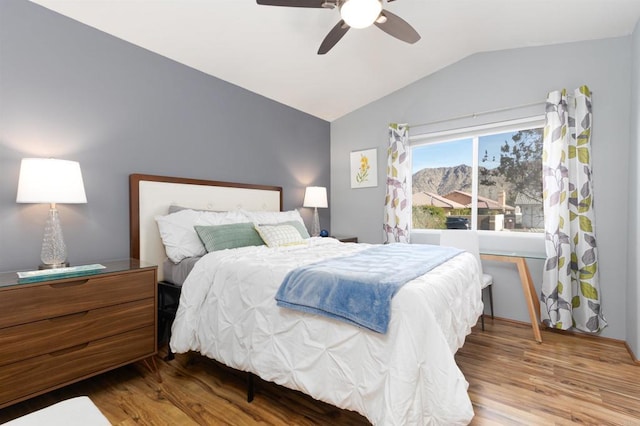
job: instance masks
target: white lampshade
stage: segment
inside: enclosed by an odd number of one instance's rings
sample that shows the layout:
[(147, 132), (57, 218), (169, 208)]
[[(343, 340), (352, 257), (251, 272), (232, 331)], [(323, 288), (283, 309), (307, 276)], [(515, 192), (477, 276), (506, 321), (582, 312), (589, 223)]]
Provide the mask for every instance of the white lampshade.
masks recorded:
[(340, 8), (341, 17), (350, 27), (358, 29), (367, 27), (373, 24), (381, 13), (382, 7), (380, 0), (347, 0)]
[(311, 186), (306, 188), (305, 195), (303, 203), (303, 207), (308, 207), (327, 208), (328, 206), (326, 188), (324, 187)]
[(78, 162), (65, 160), (41, 158), (24, 158), (21, 163), (16, 203), (87, 203), (80, 166)]
[(67, 256), (67, 249), (65, 244), (58, 212), (56, 208), (56, 203), (86, 203), (87, 201), (79, 163), (74, 161), (40, 158), (24, 158), (21, 163), (16, 202), (21, 203), (50, 203), (50, 208), (46, 223), (41, 254), (41, 269), (68, 267)]

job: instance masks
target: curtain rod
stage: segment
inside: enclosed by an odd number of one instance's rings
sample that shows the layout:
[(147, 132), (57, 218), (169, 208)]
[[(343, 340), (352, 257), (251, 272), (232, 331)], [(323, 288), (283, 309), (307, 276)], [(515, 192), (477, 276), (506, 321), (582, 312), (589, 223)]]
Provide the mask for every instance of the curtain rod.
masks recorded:
[(430, 125), (438, 124), (462, 119), (471, 118), (475, 118), (479, 116), (491, 114), (501, 112), (519, 109), (538, 105), (542, 105), (546, 103), (546, 101), (538, 101), (519, 105), (510, 107), (506, 107), (463, 115), (451, 118), (439, 120), (418, 124), (409, 124), (410, 127), (420, 127)]

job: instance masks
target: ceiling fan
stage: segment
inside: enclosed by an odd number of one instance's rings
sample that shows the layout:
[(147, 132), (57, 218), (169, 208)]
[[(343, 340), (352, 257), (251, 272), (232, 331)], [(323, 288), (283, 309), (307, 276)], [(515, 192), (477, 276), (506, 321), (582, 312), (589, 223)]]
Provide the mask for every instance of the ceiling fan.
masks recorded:
[[(346, 33), (351, 28), (365, 28), (373, 24), (393, 37), (411, 44), (416, 43), (421, 37), (411, 25), (398, 16), (382, 8), (382, 0), (257, 0), (257, 5), (281, 6), (311, 8), (340, 9), (341, 19), (327, 35), (321, 44), (317, 53), (321, 55), (326, 54)], [(396, 0), (386, 0), (391, 2)]]

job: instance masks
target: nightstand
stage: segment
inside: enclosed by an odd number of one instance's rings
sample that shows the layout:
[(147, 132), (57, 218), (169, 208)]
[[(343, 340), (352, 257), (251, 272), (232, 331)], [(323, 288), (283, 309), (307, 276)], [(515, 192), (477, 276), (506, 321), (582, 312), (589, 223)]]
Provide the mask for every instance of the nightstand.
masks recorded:
[(342, 242), (347, 243), (358, 243), (358, 237), (350, 236), (330, 236), (333, 238), (337, 239)]
[(100, 263), (106, 267), (87, 275), (70, 278), (52, 279), (35, 283), (19, 283), (16, 272), (0, 274), (0, 343), (0, 408), (139, 360), (151, 361), (151, 365), (156, 366), (152, 357), (157, 353), (157, 267), (132, 259)]

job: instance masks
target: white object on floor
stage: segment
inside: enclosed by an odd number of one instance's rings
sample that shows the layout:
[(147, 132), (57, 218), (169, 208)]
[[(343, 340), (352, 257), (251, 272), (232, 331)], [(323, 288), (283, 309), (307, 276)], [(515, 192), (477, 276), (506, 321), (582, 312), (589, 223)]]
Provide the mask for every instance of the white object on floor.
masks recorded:
[(51, 426), (95, 426), (112, 425), (107, 419), (87, 396), (81, 396), (62, 401), (60, 402), (5, 423), (4, 426), (40, 426), (44, 425)]

